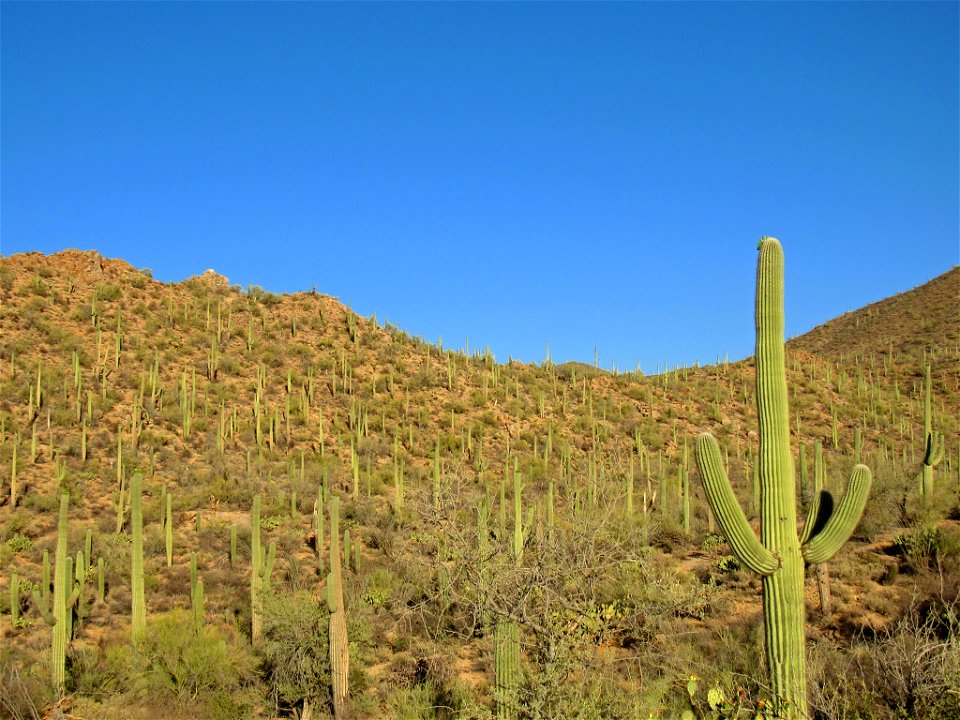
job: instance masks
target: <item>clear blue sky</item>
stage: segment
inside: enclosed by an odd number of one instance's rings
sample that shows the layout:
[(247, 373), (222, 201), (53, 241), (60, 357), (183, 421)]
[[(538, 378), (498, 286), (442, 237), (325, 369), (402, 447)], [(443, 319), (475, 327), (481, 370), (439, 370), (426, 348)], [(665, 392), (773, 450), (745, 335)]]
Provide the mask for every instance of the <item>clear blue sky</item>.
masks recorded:
[(629, 368), (752, 354), (755, 243), (762, 234), (779, 236), (786, 251), (788, 334), (798, 334), (833, 316), (924, 282), (958, 263), (958, 3), (530, 4), (2, 3), (2, 179), (0, 253), (81, 247), (151, 268), (160, 280), (179, 280), (212, 266), (235, 282), (282, 292), (318, 288), (357, 309), (449, 346), (491, 347), (500, 359), (542, 360), (547, 339), (555, 361), (574, 359)]

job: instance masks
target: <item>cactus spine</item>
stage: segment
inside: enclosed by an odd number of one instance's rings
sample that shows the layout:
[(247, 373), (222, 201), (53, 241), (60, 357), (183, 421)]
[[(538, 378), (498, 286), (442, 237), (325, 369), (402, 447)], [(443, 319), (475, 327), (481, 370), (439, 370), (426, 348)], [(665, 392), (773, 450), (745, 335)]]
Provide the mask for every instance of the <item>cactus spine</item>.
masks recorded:
[(828, 561), (849, 537), (863, 512), (871, 481), (870, 469), (860, 464), (855, 467), (845, 495), (832, 513), (832, 500), (825, 491), (816, 497), (801, 541), (796, 532), (796, 508), (794, 466), (789, 444), (789, 417), (784, 360), (783, 255), (779, 241), (763, 237), (759, 246), (756, 305), (756, 389), (760, 436), (759, 465), (761, 540), (755, 536), (729, 484), (716, 440), (706, 432), (697, 439), (696, 455), (707, 496), (727, 539), (740, 561), (762, 576), (767, 664), (776, 707), (781, 716), (790, 720), (808, 717), (804, 660), (804, 562), (815, 564)]
[(931, 399), (931, 386), (930, 365), (925, 365), (925, 388), (923, 408), (924, 414), (924, 454), (922, 466), (920, 493), (928, 502), (933, 492), (933, 467), (941, 462), (944, 452), (944, 438), (942, 433), (934, 432), (932, 428)]
[(264, 552), (261, 541), (260, 504), (260, 496), (256, 495), (253, 500), (252, 521), (251, 552), (251, 638), (253, 645), (258, 643), (262, 633), (262, 594), (268, 588), (275, 560), (276, 550), (276, 543), (271, 541), (268, 552)]
[(131, 480), (131, 504), (132, 550), (131, 583), (132, 595), (132, 612), (131, 631), (132, 639), (135, 643), (144, 640), (146, 633), (146, 613), (144, 591), (142, 504), (142, 475), (139, 471), (135, 471)]
[(349, 714), (349, 649), (343, 597), (339, 526), (339, 496), (332, 495), (329, 502), (330, 512), (330, 572), (327, 577), (327, 601), (330, 614), (329, 625), (329, 646), (334, 716), (337, 720), (345, 720)]

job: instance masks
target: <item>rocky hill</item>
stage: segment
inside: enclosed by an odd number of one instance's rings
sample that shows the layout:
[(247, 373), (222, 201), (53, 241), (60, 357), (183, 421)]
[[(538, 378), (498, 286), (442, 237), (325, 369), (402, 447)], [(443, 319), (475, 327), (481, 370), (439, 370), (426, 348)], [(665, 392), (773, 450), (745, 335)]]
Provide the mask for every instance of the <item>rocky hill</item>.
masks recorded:
[[(84, 552), (90, 574), (80, 586), (68, 651), (65, 708), (79, 718), (279, 717), (332, 711), (325, 595), (331, 569), (330, 502), (341, 498), (340, 529), (349, 531), (349, 569), (343, 572), (354, 717), (488, 717), (498, 703), (492, 656), (497, 617), (519, 622), (523, 651), (515, 717), (674, 717), (688, 709), (709, 717), (705, 686), (718, 686), (752, 713), (765, 701), (758, 665), (759, 580), (738, 564), (713, 526), (692, 457), (693, 440), (705, 428), (716, 434), (742, 505), (754, 519), (753, 457), (757, 444), (752, 361), (673, 370), (660, 375), (610, 374), (582, 365), (499, 363), (486, 352), (442, 349), (317, 293), (276, 294), (234, 286), (211, 270), (180, 283), (163, 284), (124, 262), (89, 252), (67, 251), (48, 256), (32, 252), (0, 259), (0, 626), (4, 633), (0, 703), (14, 717), (30, 717), (29, 702), (53, 714), (49, 660), (51, 630), (42, 619), (44, 553), (56, 555), (59, 495), (68, 492), (68, 553)], [(828, 487), (842, 488), (856, 453), (875, 469), (874, 492), (853, 543), (831, 565), (832, 604), (822, 609), (813, 579), (808, 589), (811, 636), (820, 644), (815, 704), (824, 718), (846, 701), (836, 684), (843, 673), (860, 672), (858, 696), (879, 709), (896, 706), (853, 650), (868, 637), (872, 653), (901, 630), (917, 608), (952, 602), (957, 590), (958, 412), (960, 397), (959, 272), (956, 268), (925, 285), (828, 322), (787, 345), (794, 453), (812, 469), (815, 445), (823, 446)], [(147, 645), (130, 646), (133, 474), (141, 474)], [(923, 445), (924, 365), (931, 364), (932, 424), (946, 439), (945, 459), (936, 467), (937, 499), (921, 506), (916, 496)], [(275, 565), (260, 596), (251, 587), (254, 497), (259, 497), (263, 548), (275, 543)], [(692, 672), (704, 685), (691, 700), (686, 688)], [(251, 645), (256, 604), (263, 637)], [(320, 531), (314, 511), (318, 501), (327, 515)], [(101, 599), (95, 559), (103, 561)], [(197, 579), (204, 589), (197, 616)]]

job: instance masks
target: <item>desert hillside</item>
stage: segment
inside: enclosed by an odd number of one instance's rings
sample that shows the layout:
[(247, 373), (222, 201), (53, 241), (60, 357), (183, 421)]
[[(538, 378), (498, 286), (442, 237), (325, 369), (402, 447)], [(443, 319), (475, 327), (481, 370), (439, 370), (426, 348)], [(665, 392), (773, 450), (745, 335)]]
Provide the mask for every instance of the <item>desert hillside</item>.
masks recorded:
[[(167, 718), (325, 717), (334, 712), (333, 676), (348, 676), (352, 718), (486, 718), (508, 706), (513, 718), (771, 717), (763, 666), (760, 579), (739, 562), (718, 530), (706, 503), (692, 449), (700, 431), (714, 433), (745, 514), (758, 526), (753, 467), (758, 444), (753, 361), (676, 368), (660, 375), (612, 374), (587, 365), (502, 363), (483, 350), (441, 348), (315, 292), (280, 295), (233, 285), (212, 270), (170, 285), (96, 252), (65, 251), (50, 256), (27, 252), (0, 261), (0, 717)], [(960, 463), (960, 269), (955, 268), (919, 287), (827, 322), (786, 345), (791, 428), (801, 508), (809, 507), (817, 464), (828, 488), (840, 496), (857, 457), (875, 476), (865, 514), (853, 536), (822, 574), (810, 570), (806, 590), (810, 703), (818, 718), (960, 717), (960, 650), (957, 645)], [(48, 616), (57, 545), (60, 497), (68, 493), (66, 544), (73, 566), (64, 699), (53, 700)], [(925, 369), (930, 366), (930, 424), (945, 440), (930, 492), (919, 497), (924, 445)], [(507, 670), (517, 677), (507, 698), (494, 667), (501, 627), (518, 634), (520, 651)], [(135, 549), (142, 542), (146, 630), (134, 644)], [(331, 665), (331, 614), (345, 617), (347, 671)], [(328, 605), (328, 587), (342, 586), (342, 601)]]

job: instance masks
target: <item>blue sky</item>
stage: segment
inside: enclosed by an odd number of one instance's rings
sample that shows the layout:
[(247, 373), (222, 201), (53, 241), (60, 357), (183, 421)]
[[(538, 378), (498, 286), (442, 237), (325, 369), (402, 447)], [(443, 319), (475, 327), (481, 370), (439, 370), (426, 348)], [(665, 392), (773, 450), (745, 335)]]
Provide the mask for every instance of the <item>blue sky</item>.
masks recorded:
[(428, 339), (492, 349), (500, 359), (542, 360), (547, 340), (555, 361), (575, 359), (628, 369), (752, 354), (755, 245), (760, 235), (777, 235), (786, 248), (787, 333), (796, 335), (837, 314), (925, 282), (959, 262), (958, 3), (325, 4), (319, 3), (3, 3), (0, 110), (0, 253), (84, 247), (152, 269), (159, 280), (179, 280), (212, 266), (235, 283), (253, 283), (277, 292), (316, 289)]

